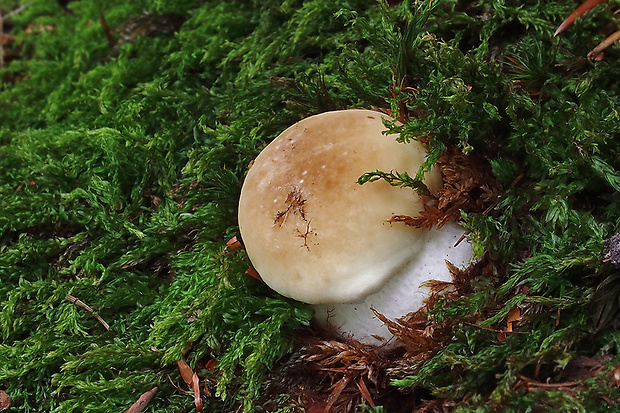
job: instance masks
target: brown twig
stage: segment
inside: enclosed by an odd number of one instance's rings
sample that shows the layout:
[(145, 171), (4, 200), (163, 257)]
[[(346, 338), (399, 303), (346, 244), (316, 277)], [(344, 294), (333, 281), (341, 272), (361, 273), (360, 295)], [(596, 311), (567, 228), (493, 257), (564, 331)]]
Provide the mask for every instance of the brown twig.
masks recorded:
[(583, 383), (576, 381), (572, 382), (554, 383), (544, 383), (535, 381), (529, 378), (522, 375), (517, 376), (527, 384), (528, 390), (533, 389), (559, 389), (573, 387), (578, 386)]
[(1, 12), (0, 14), (0, 68), (4, 68), (4, 37), (3, 26), (4, 18)]
[(593, 60), (601, 60), (601, 53), (615, 42), (620, 39), (620, 30), (614, 33), (608, 37), (596, 46), (593, 50), (588, 53), (587, 57)]
[(107, 21), (103, 12), (100, 12), (99, 15), (100, 22), (102, 26), (108, 45), (112, 50), (115, 46), (115, 42), (111, 32)]
[(168, 373), (167, 376), (167, 377), (169, 381), (173, 386), (178, 391), (182, 393), (186, 391), (185, 390), (179, 387), (172, 379)]
[(97, 312), (96, 312), (89, 306), (77, 298), (69, 294), (68, 293), (65, 297), (65, 298), (74, 304), (84, 309), (90, 313), (103, 325), (106, 330), (109, 330), (109, 326), (107, 322), (101, 318)]
[(7, 19), (11, 17), (20, 13), (27, 8), (28, 4), (25, 4), (15, 9), (3, 17), (6, 19)]
[(525, 335), (529, 333), (527, 332), (515, 331), (511, 331), (495, 329), (477, 324), (465, 321), (462, 321), (464, 324), (489, 331), (497, 333), (516, 334), (520, 334)]

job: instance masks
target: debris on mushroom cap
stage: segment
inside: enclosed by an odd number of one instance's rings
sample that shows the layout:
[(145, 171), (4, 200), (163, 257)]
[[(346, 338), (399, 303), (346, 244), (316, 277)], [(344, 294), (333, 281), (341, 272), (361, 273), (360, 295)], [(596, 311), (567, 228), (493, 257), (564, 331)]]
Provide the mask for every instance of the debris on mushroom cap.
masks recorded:
[[(424, 161), (426, 152), (420, 142), (398, 143), (393, 135), (383, 135), (385, 114), (368, 110), (344, 110), (324, 113), (307, 118), (288, 128), (261, 152), (250, 169), (243, 186), (239, 206), (239, 222), (242, 238), (251, 261), (263, 280), (273, 289), (286, 296), (311, 304), (356, 301), (380, 289), (384, 282), (397, 273), (420, 253), (423, 241), (420, 235), (426, 231), (387, 221), (394, 215), (416, 216), (423, 208), (422, 199), (413, 191), (392, 187), (386, 182), (380, 181), (359, 185), (356, 180), (363, 174), (374, 170), (406, 172), (413, 176)], [(441, 184), (441, 176), (436, 170), (430, 170), (424, 182), (432, 192)]]

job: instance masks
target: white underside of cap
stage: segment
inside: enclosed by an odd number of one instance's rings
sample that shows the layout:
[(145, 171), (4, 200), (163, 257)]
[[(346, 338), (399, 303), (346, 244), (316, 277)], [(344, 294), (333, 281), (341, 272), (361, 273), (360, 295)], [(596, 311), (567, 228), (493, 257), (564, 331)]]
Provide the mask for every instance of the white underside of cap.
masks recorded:
[(462, 240), (456, 247), (454, 246), (465, 232), (461, 226), (451, 223), (441, 228), (427, 231), (421, 252), (416, 258), (415, 263), (409, 263), (395, 275), (377, 292), (366, 297), (364, 301), (353, 303), (315, 305), (315, 319), (321, 327), (336, 331), (341, 336), (354, 339), (365, 344), (378, 345), (394, 345), (394, 338), (385, 325), (372, 312), (371, 307), (393, 321), (421, 308), (424, 300), (430, 295), (429, 287), (420, 285), (428, 280), (451, 281), (452, 279), (446, 264), (446, 260), (460, 268), (468, 267), (474, 251), (467, 240)]

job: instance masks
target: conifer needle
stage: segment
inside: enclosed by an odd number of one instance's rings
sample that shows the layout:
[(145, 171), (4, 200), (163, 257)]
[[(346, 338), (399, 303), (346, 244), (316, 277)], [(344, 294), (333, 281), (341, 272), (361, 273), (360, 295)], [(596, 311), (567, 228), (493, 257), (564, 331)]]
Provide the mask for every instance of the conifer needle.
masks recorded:
[(598, 61), (602, 59), (601, 53), (609, 47), (619, 39), (620, 39), (620, 30), (618, 30), (604, 40), (588, 53), (587, 58)]
[(573, 25), (577, 18), (593, 8), (597, 5), (605, 2), (607, 0), (586, 0), (574, 11), (567, 17), (557, 29), (554, 34), (554, 37), (559, 35)]

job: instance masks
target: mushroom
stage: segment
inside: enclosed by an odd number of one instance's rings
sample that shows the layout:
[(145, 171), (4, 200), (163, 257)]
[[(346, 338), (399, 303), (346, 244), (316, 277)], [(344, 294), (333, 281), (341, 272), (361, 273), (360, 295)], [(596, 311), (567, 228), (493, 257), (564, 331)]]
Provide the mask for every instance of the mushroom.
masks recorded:
[[(368, 172), (378, 170), (404, 172), (414, 176), (425, 159), (426, 151), (420, 142), (398, 143), (395, 135), (384, 135), (386, 115), (372, 110), (340, 110), (308, 117), (285, 130), (258, 155), (246, 176), (240, 196), (238, 216), (241, 236), (251, 262), (266, 284), (280, 294), (314, 306), (316, 322), (343, 335), (368, 344), (382, 345), (393, 338), (382, 322), (375, 317), (370, 307), (389, 318), (401, 317), (420, 308), (430, 289), (421, 285), (428, 280), (450, 281), (451, 277), (444, 259), (458, 266), (471, 260), (472, 250), (468, 243), (455, 244), (464, 231), (457, 224), (447, 225), (438, 230), (419, 229), (388, 221), (395, 215), (417, 216), (424, 207), (422, 199), (415, 191), (396, 187), (382, 180), (359, 185), (358, 178)], [(441, 185), (441, 174), (434, 168), (426, 174), (424, 182), (432, 193)]]

